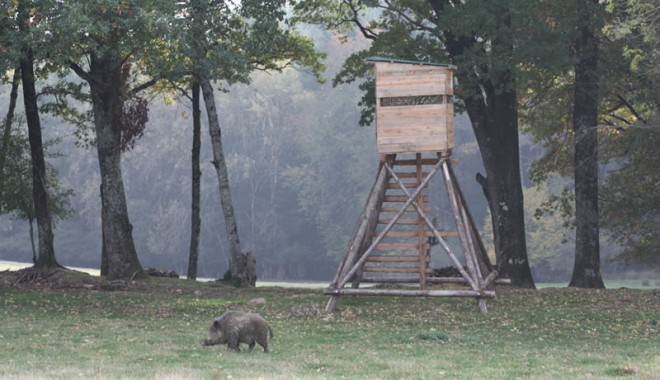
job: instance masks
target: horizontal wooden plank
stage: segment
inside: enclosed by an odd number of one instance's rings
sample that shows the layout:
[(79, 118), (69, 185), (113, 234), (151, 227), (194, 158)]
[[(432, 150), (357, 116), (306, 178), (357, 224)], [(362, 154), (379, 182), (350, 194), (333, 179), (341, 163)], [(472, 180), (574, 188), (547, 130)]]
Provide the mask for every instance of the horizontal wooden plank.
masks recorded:
[(496, 297), (496, 292), (488, 290), (481, 291), (469, 290), (437, 290), (433, 289), (419, 290), (412, 289), (408, 290), (404, 289), (381, 289), (359, 288), (330, 288), (323, 291), (325, 295), (353, 295), (376, 296), (399, 296), (422, 297), (489, 297), (493, 298)]
[[(463, 284), (467, 284), (467, 280), (462, 277), (427, 277), (426, 279), (428, 283), (450, 283)], [(506, 285), (511, 284), (511, 279), (499, 279), (494, 280), (494, 284)]]
[[(397, 231), (389, 230), (385, 236), (388, 237), (399, 238), (410, 237), (414, 237), (418, 236), (418, 231)], [(457, 237), (458, 235), (457, 231), (439, 231), (440, 236), (444, 238), (445, 237)], [(429, 230), (425, 230), (424, 235), (427, 237), (434, 236), (433, 232)], [(375, 232), (377, 235), (381, 232), (377, 231)]]
[[(381, 212), (396, 212), (400, 211), (400, 208), (394, 207), (382, 207)], [(406, 212), (416, 212), (416, 209), (412, 206), (408, 206), (405, 211)], [(428, 207), (422, 207), (423, 212), (430, 212), (432, 208)]]
[(420, 268), (416, 267), (392, 267), (366, 266), (366, 264), (363, 268), (363, 272), (389, 273), (418, 273)]
[[(381, 243), (376, 246), (377, 251), (378, 250), (384, 251), (401, 250), (418, 250), (418, 244), (416, 243)], [(428, 245), (424, 244), (424, 248), (428, 249)]]
[[(400, 160), (395, 160), (394, 165), (397, 166), (416, 166), (417, 164), (417, 160), (415, 159), (404, 159)], [(437, 158), (424, 158), (419, 161), (423, 165), (436, 165), (439, 159)]]
[(408, 276), (402, 277), (363, 277), (360, 282), (369, 283), (402, 283), (400, 284), (407, 283), (419, 283), (419, 276)]
[(412, 63), (408, 62), (384, 60), (380, 61), (376, 60), (372, 62), (374, 63), (377, 73), (385, 75), (392, 72), (406, 71), (413, 72), (418, 72), (423, 74), (433, 69), (439, 69), (444, 72), (451, 74), (453, 73), (453, 67), (446, 65), (425, 64), (421, 62)]
[[(368, 257), (367, 262), (379, 262), (396, 263), (400, 263), (404, 262), (413, 263), (419, 262), (419, 255), (373, 255), (373, 254)], [(430, 263), (430, 256), (426, 256), (426, 261)]]
[(452, 114), (453, 116), (453, 104), (449, 103), (426, 104), (393, 106), (382, 106), (377, 103), (376, 108), (378, 115), (403, 115), (411, 119), (420, 118), (424, 118), (430, 115), (446, 116)]
[(385, 126), (378, 129), (376, 134), (377, 140), (390, 139), (398, 139), (398, 141), (417, 140), (424, 141), (423, 138), (432, 138), (446, 140), (451, 137), (446, 128), (442, 128), (442, 126), (435, 125), (435, 121), (422, 124), (422, 123), (415, 125), (404, 125), (398, 124), (390, 126)]
[[(387, 232), (386, 237), (397, 238), (416, 237), (419, 235), (418, 231), (395, 231), (391, 230)], [(432, 236), (432, 234), (430, 235), (425, 232), (425, 236)], [(376, 234), (380, 234), (380, 232), (376, 232)]]
[(419, 134), (401, 135), (397, 136), (393, 135), (380, 135), (376, 136), (376, 143), (381, 145), (394, 144), (403, 144), (426, 145), (431, 144), (438, 145), (449, 146), (449, 136), (445, 135), (427, 134), (425, 135)]
[(451, 136), (445, 134), (425, 133), (417, 133), (413, 134), (401, 134), (397, 135), (391, 134), (377, 134), (376, 139), (377, 144), (417, 144), (421, 145), (430, 143), (448, 145)]
[[(408, 197), (404, 195), (400, 196), (396, 195), (386, 195), (384, 198), (384, 202), (406, 202), (408, 199)], [(428, 202), (428, 196), (424, 194), (423, 202)]]
[(406, 86), (406, 84), (415, 85), (441, 85), (446, 86), (451, 73), (446, 71), (434, 69), (410, 70), (405, 69), (403, 70), (385, 70), (387, 71), (378, 70), (376, 76), (377, 86), (382, 88)]
[[(417, 173), (415, 172), (395, 172), (396, 176), (400, 178), (417, 178)], [(427, 173), (429, 172), (422, 172), (421, 174), (422, 178), (429, 174)]]
[(402, 120), (394, 119), (381, 123), (377, 129), (377, 136), (386, 137), (396, 137), (413, 136), (417, 137), (422, 136), (447, 136), (450, 132), (447, 126), (446, 118), (440, 118), (436, 119), (416, 120), (413, 122), (409, 122)]
[(385, 84), (385, 86), (379, 86), (375, 92), (376, 99), (397, 97), (416, 96), (453, 95), (453, 88), (448, 88), (445, 84), (439, 83), (428, 83), (413, 81), (402, 82)]
[(447, 152), (453, 150), (453, 144), (449, 144), (445, 142), (438, 143), (433, 142), (429, 143), (397, 143), (395, 144), (377, 143), (377, 152), (380, 154), (391, 154), (408, 153), (431, 152)]
[[(421, 66), (404, 66), (392, 65), (388, 66), (378, 65), (376, 68), (376, 94), (384, 93), (388, 90), (398, 91), (415, 90), (419, 91), (424, 90), (429, 91), (424, 94), (436, 94), (453, 93), (453, 72), (448, 68), (443, 67)], [(437, 87), (442, 87), (439, 93)]]
[[(418, 223), (418, 219), (405, 219), (399, 218), (396, 222), (395, 224), (404, 225), (417, 225)], [(379, 219), (377, 224), (385, 224), (385, 225), (390, 223), (391, 219)]]
[[(419, 185), (415, 182), (408, 182), (410, 183), (405, 183), (403, 184), (405, 188), (411, 189), (416, 189), (418, 186)], [(399, 184), (395, 183), (390, 183), (387, 185), (387, 189), (400, 189), (400, 188)], [(428, 183), (425, 187), (425, 188), (428, 187)]]

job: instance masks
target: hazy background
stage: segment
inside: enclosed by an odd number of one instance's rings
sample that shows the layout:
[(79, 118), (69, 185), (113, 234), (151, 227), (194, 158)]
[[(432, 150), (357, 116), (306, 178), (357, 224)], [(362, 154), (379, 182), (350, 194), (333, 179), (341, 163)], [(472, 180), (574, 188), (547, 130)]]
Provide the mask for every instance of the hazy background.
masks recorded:
[[(361, 95), (357, 84), (335, 87), (317, 83), (311, 75), (291, 69), (281, 74), (256, 73), (252, 85), (235, 85), (217, 99), (234, 205), (238, 221), (242, 248), (255, 253), (259, 280), (328, 280), (333, 276), (368, 192), (374, 181), (379, 158), (375, 150), (374, 127), (358, 127), (360, 112), (357, 104)], [(149, 122), (143, 137), (123, 159), (123, 172), (134, 239), (142, 266), (173, 270), (186, 275), (190, 235), (192, 116), (189, 99), (171, 94), (166, 97), (155, 95), (151, 102)], [(95, 268), (100, 266), (101, 239), (98, 161), (95, 148), (79, 146), (74, 127), (42, 114), (44, 139), (60, 139), (49, 151), (48, 161), (58, 169), (61, 186), (75, 190), (71, 199), (74, 215), (57, 223), (55, 231), (56, 257), (62, 265)], [(536, 207), (552, 192), (559, 192), (566, 180), (558, 179), (538, 188), (529, 183), (527, 172), (529, 165), (542, 151), (525, 136), (521, 136), (521, 154), (527, 211), (528, 249), (536, 281), (564, 281), (570, 278), (573, 262), (573, 243), (570, 231), (563, 228), (559, 217), (536, 221), (532, 216)], [(228, 256), (224, 226), (205, 117), (203, 113), (201, 165), (202, 169), (201, 233), (198, 277), (220, 278), (227, 268)], [(489, 243), (490, 221), (484, 196), (473, 177), (483, 168), (469, 120), (463, 115), (457, 115), (456, 126), (455, 170), (473, 216), (484, 232), (484, 240)], [(0, 260), (30, 262), (32, 257), (27, 221), (5, 215), (0, 218)], [(347, 55), (361, 47), (356, 41), (343, 45), (330, 35), (316, 31), (312, 33), (319, 47), (328, 53), (328, 79), (332, 78)], [(431, 187), (431, 216), (436, 218), (440, 227), (451, 231), (453, 220), (447, 209), (447, 196), (437, 177)], [(619, 249), (603, 240), (601, 250), (605, 278), (634, 276), (637, 268), (610, 261)], [(443, 252), (435, 247), (432, 267), (449, 266)], [(8, 104), (9, 85), (0, 87), (0, 105)]]

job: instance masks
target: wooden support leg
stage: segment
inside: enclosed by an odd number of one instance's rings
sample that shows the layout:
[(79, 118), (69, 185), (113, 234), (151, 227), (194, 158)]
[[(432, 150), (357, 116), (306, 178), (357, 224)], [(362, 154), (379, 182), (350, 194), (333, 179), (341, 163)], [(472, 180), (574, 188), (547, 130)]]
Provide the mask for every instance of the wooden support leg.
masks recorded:
[[(374, 240), (370, 246), (354, 264), (352, 268), (345, 274), (337, 284), (336, 288), (342, 288), (351, 278), (362, 266), (366, 261), (370, 254), (382, 240), (389, 231), (403, 214), (408, 207), (412, 204), (414, 204), (419, 213), (420, 209), (414, 200), (417, 195), (423, 190), (433, 176), (440, 168), (445, 159), (441, 159), (426, 176), (419, 187), (412, 194), (403, 186), (404, 191), (408, 197), (408, 199), (397, 213), (393, 216), (391, 220)], [(394, 172), (388, 163), (383, 166), (388, 170), (391, 176)], [(425, 221), (427, 224), (432, 226), (431, 222), (426, 217)], [(438, 237), (440, 236), (436, 229), (436, 233)], [(397, 177), (397, 181), (401, 185), (399, 181)]]
[(326, 310), (325, 308), (326, 313), (330, 314), (334, 313), (338, 300), (339, 296), (331, 296), (326, 306)]

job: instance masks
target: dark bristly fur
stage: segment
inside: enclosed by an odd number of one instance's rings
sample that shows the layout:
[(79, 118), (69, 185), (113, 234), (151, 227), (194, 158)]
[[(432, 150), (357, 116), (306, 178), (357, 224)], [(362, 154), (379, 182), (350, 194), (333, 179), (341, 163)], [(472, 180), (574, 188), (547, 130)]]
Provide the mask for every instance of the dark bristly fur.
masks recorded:
[(231, 310), (214, 320), (209, 329), (208, 334), (203, 344), (206, 346), (220, 344), (227, 344), (230, 351), (240, 352), (239, 343), (245, 343), (249, 345), (248, 352), (252, 351), (256, 343), (262, 346), (265, 352), (268, 352), (268, 334), (273, 339), (273, 334), (271, 329), (268, 324), (259, 314)]

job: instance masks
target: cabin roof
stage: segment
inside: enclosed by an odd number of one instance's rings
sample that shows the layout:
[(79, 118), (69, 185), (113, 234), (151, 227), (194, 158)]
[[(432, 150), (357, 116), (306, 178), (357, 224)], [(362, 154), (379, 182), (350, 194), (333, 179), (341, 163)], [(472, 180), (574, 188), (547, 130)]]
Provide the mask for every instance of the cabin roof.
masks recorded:
[(449, 64), (442, 63), (428, 62), (409, 60), (398, 59), (386, 57), (371, 56), (373, 57), (367, 57), (366, 60), (370, 62), (398, 63), (401, 64), (422, 65), (446, 67), (456, 69), (456, 66)]

